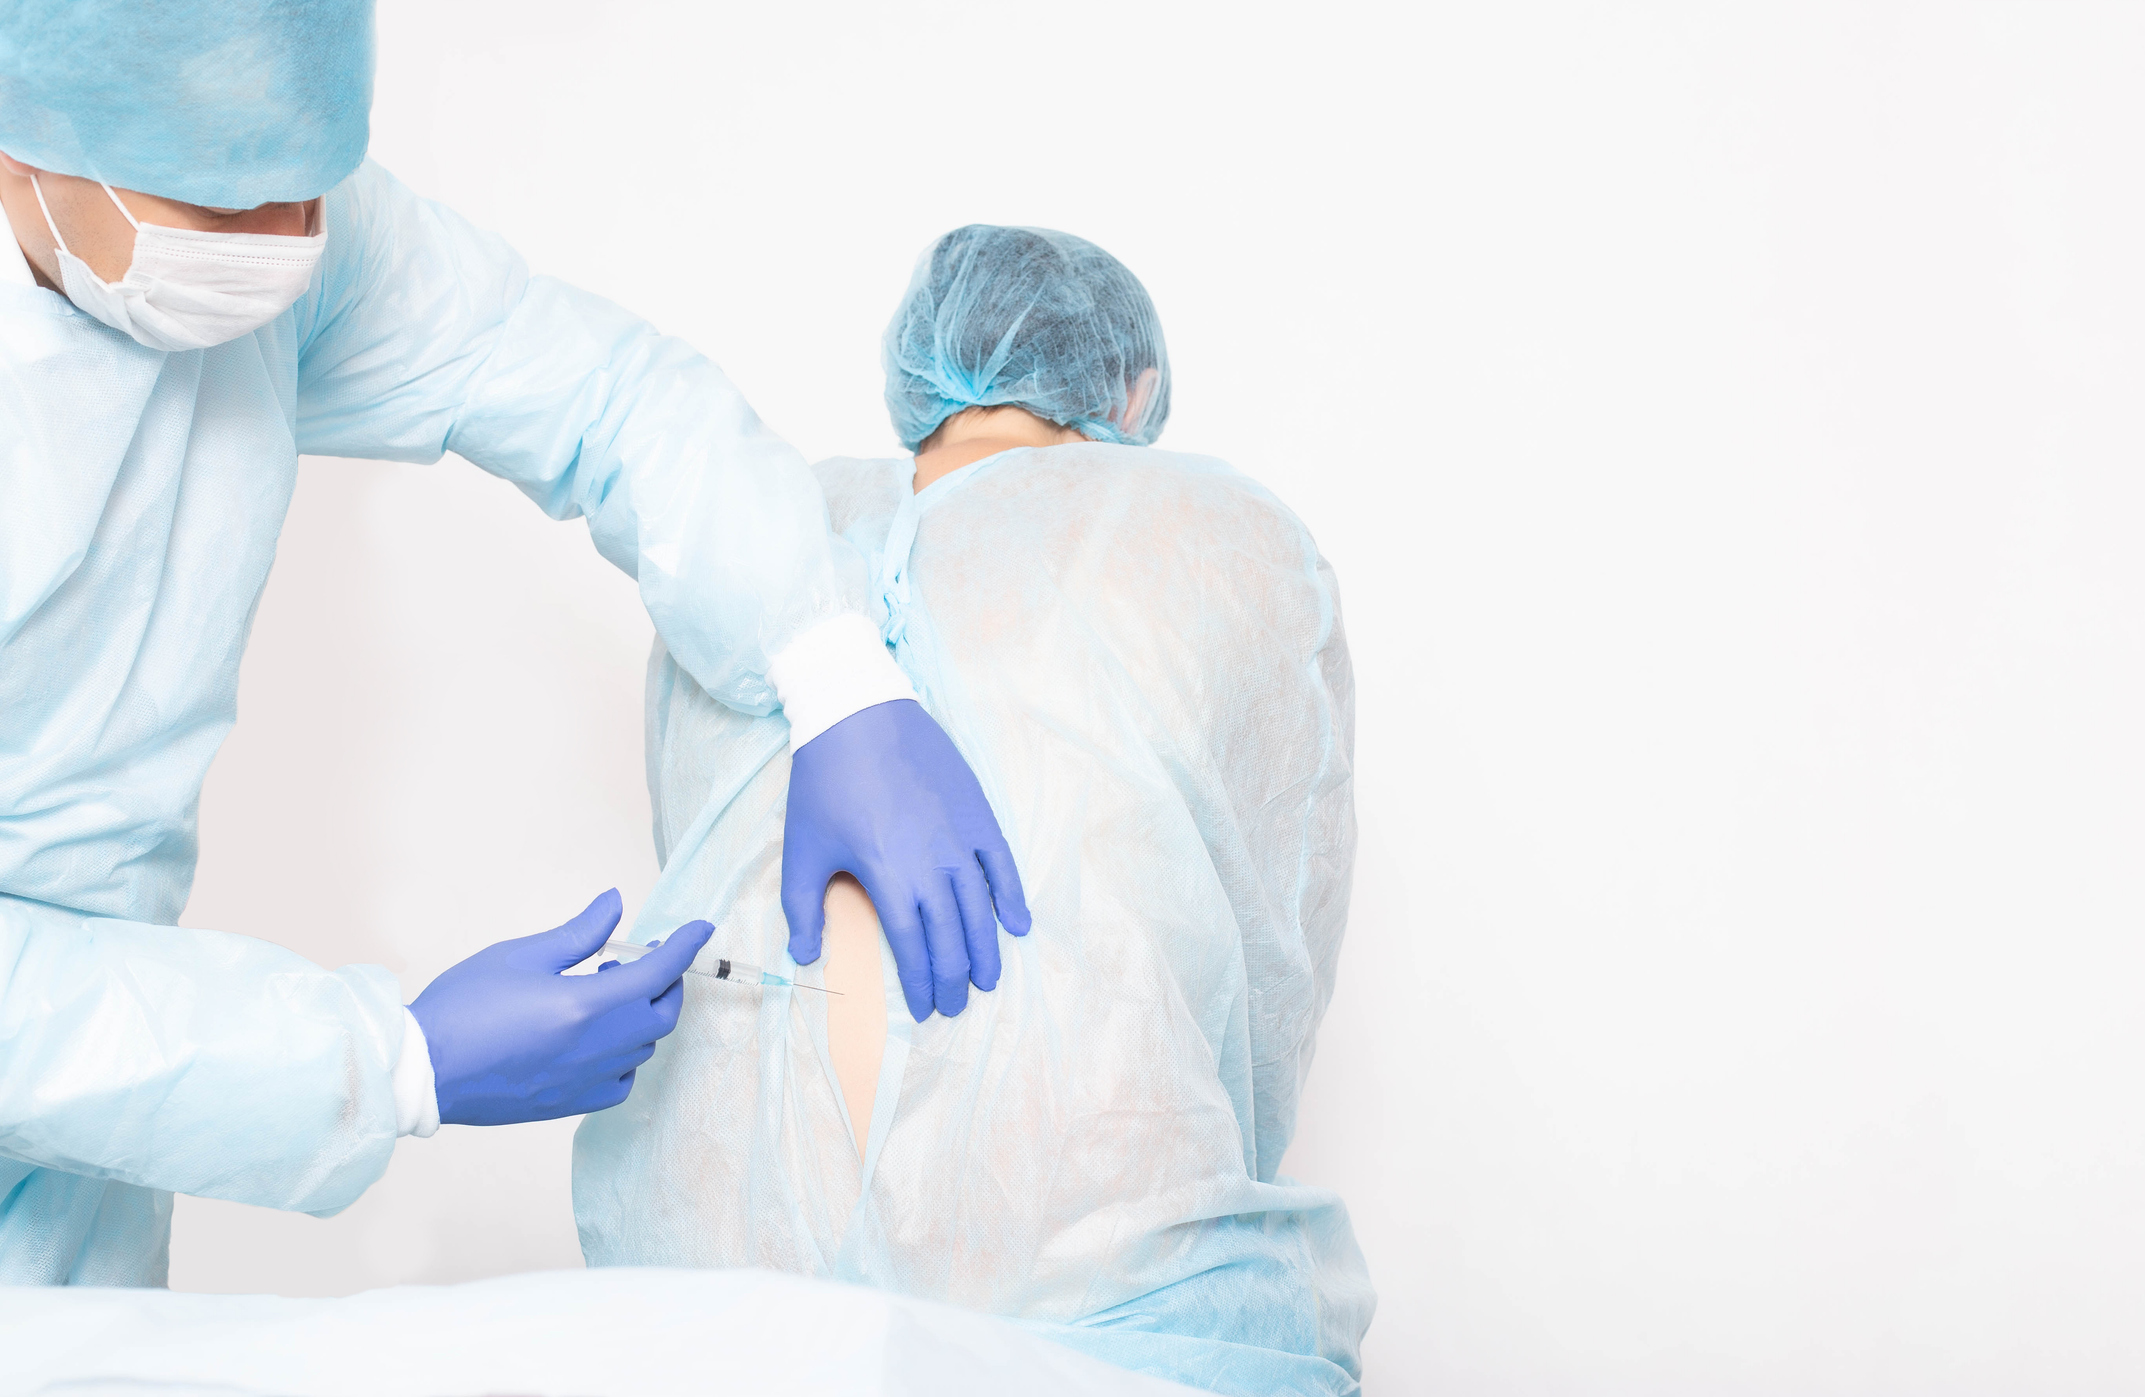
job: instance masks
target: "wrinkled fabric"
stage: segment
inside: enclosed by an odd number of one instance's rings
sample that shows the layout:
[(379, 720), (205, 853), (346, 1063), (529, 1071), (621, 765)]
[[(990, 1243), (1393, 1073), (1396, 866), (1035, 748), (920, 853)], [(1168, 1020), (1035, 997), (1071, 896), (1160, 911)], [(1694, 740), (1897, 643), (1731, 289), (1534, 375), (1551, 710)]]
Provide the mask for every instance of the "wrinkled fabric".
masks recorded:
[[(1354, 849), (1351, 677), (1333, 578), (1301, 524), (1264, 490), (1218, 461), (1139, 448), (1086, 443), (1002, 452), (911, 494), (912, 461), (832, 461), (819, 467), (837, 528), (873, 561), (883, 628), (926, 705), (961, 746), (1000, 817), (1028, 883), (1033, 932), (1001, 939), (1002, 980), (957, 1018), (911, 1022), (886, 962), (889, 1038), (872, 1121), (851, 1123), (827, 1050), (823, 996), (779, 988), (744, 990), (688, 976), (685, 1011), (622, 1107), (585, 1120), (575, 1140), (575, 1212), (591, 1265), (762, 1266), (853, 1281), (996, 1313), (1123, 1366), (1228, 1393), (1351, 1393), (1374, 1299), (1340, 1198), (1278, 1174), (1342, 942)], [(755, 719), (710, 700), (659, 647), (650, 668), (647, 757), (662, 875), (633, 936), (645, 941), (689, 914), (717, 924), (705, 956), (735, 956), (820, 985), (824, 969), (791, 961), (777, 883), (788, 767), (781, 718)]]
[(390, 1081), (405, 1022), (392, 979), (376, 967), (330, 972), (265, 942), (172, 926), (191, 890), (201, 780), (234, 718), (239, 662), (295, 482), (298, 452), (431, 462), (450, 450), (511, 481), (555, 518), (585, 517), (599, 550), (631, 575), (678, 659), (714, 693), (765, 713), (774, 707), (766, 656), (812, 623), (864, 605), (860, 562), (843, 577), (816, 483), (796, 453), (764, 429), (715, 365), (606, 301), (528, 272), (511, 249), (368, 165), (326, 199), (328, 246), (318, 279), (295, 307), (260, 330), (205, 351), (153, 352), (33, 284), (0, 284), (0, 963), (0, 1282), (160, 1282), (171, 1190), (325, 1214), (348, 1204), (386, 1167), (397, 1129)]
[(1051, 230), (978, 224), (948, 232), (922, 256), (882, 343), (887, 404), (902, 445), (913, 452), (948, 416), (971, 407), (1016, 405), (1095, 440), (1142, 445), (1155, 441), (1166, 422), (1170, 403), (1170, 374), (1160, 321), (1143, 284), (1109, 253), (1079, 237)]
[(383, 1171), (397, 1133), (391, 1074), (403, 1046), (404, 1024), (398, 982), (381, 966), (354, 966), (330, 973), (282, 947), (226, 933), (75, 916), (0, 896), (0, 1245), (0, 1284), (164, 1285), (172, 1191), (329, 1215), (353, 1201)]
[(618, 1397), (705, 1397), (709, 1393), (839, 1397), (1181, 1397), (1187, 1389), (1135, 1377), (985, 1316), (865, 1289), (774, 1273), (615, 1269), (528, 1273), (448, 1286), (402, 1286), (325, 1299), (103, 1290), (0, 1289), (0, 1397), (66, 1393), (71, 1397), (421, 1397), (483, 1393), (614, 1394)]
[(374, 65), (372, 0), (0, 0), (0, 151), (39, 168), (190, 203), (233, 209), (317, 198), (355, 172), (367, 151)]

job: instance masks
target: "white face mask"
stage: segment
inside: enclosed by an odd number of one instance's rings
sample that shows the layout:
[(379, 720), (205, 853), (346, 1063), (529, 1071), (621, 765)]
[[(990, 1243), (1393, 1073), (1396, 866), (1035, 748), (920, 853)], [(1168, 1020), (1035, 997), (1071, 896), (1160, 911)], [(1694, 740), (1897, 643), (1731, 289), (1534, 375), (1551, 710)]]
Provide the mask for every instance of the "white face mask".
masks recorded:
[(33, 186), (57, 246), (65, 294), (82, 311), (154, 350), (177, 351), (205, 348), (232, 341), (273, 321), (303, 295), (324, 249), (325, 233), (305, 237), (187, 230), (139, 223), (107, 184), (102, 186), (137, 234), (131, 264), (119, 283), (106, 283), (66, 247), (33, 174)]

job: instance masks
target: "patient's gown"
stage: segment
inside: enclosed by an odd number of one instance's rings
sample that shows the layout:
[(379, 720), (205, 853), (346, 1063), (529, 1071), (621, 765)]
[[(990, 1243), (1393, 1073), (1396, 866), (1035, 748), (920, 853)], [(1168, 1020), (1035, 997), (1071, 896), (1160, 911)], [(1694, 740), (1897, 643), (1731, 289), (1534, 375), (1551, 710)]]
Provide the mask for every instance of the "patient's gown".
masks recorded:
[[(891, 1033), (861, 1162), (826, 1047), (824, 996), (687, 977), (684, 1013), (622, 1106), (586, 1118), (576, 1138), (573, 1197), (590, 1264), (761, 1266), (842, 1279), (994, 1312), (1121, 1365), (1230, 1393), (1352, 1393), (1374, 1298), (1340, 1198), (1278, 1175), (1343, 937), (1354, 849), (1352, 680), (1333, 578), (1306, 530), (1269, 492), (1219, 461), (1144, 448), (1080, 443), (997, 454), (912, 494), (910, 460), (835, 460), (818, 466), (835, 525), (865, 559), (896, 656), (976, 771), (1018, 856), (1035, 922), (1025, 939), (1000, 932), (1004, 978), (955, 1019), (909, 1020), (882, 945)], [(696, 916), (717, 924), (701, 964), (729, 956), (817, 984), (822, 968), (790, 961), (778, 881), (789, 756), (782, 717), (751, 718), (712, 700), (658, 648), (648, 678), (648, 764), (662, 874), (633, 935), (644, 941)]]

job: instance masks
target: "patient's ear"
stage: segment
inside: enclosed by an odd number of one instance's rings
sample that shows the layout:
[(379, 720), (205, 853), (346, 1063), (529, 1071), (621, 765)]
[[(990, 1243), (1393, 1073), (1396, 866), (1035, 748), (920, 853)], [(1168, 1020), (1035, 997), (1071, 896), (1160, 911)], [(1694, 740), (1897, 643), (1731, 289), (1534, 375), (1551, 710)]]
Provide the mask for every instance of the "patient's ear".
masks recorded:
[(1140, 434), (1146, 413), (1159, 379), (1159, 371), (1151, 366), (1142, 370), (1129, 389), (1124, 409), (1117, 419), (1118, 428), (1127, 436), (1135, 436)]

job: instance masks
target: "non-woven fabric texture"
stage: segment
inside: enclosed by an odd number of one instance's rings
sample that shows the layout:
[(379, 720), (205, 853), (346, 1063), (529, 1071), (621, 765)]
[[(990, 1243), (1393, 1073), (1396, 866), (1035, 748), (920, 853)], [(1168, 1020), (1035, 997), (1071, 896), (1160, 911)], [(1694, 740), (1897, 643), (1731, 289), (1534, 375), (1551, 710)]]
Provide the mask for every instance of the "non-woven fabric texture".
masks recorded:
[(900, 442), (912, 451), (948, 417), (967, 408), (1015, 405), (1094, 440), (1146, 445), (1158, 438), (1170, 410), (1170, 371), (1160, 321), (1146, 288), (1121, 262), (1090, 241), (1054, 230), (978, 224), (945, 233), (921, 258), (882, 343), (887, 405)]
[(234, 209), (321, 196), (355, 171), (367, 151), (374, 68), (372, 0), (0, 0), (0, 150), (35, 167), (185, 202)]
[[(1083, 443), (1002, 452), (913, 493), (911, 460), (836, 460), (817, 467), (837, 529), (872, 561), (883, 630), (920, 695), (973, 765), (1019, 859), (1035, 924), (1026, 938), (999, 932), (1005, 974), (955, 1019), (909, 1020), (882, 946), (890, 1034), (871, 1122), (851, 1123), (827, 1050), (825, 997), (780, 987), (743, 989), (688, 975), (684, 1014), (621, 1106), (586, 1118), (576, 1138), (574, 1206), (592, 1265), (758, 1266), (853, 1281), (1001, 1315), (1120, 1365), (1225, 1393), (1352, 1393), (1374, 1298), (1340, 1198), (1278, 1174), (1342, 942), (1354, 849), (1351, 676), (1334, 581), (1304, 526), (1269, 493), (1220, 461), (1135, 447)], [(717, 923), (701, 963), (732, 956), (819, 984), (823, 966), (794, 967), (778, 891), (789, 748), (781, 715), (755, 718), (711, 700), (658, 648), (649, 671), (647, 752), (662, 875), (633, 933), (644, 942), (695, 916)]]
[(757, 1271), (620, 1270), (529, 1273), (451, 1286), (401, 1286), (343, 1298), (299, 1299), (262, 1295), (177, 1294), (159, 1289), (0, 1288), (0, 1397), (47, 1393), (79, 1397), (417, 1397), (483, 1393), (697, 1397), (712, 1392), (829, 1397), (1164, 1397), (1184, 1389), (1138, 1379), (985, 1316), (865, 1289)]

